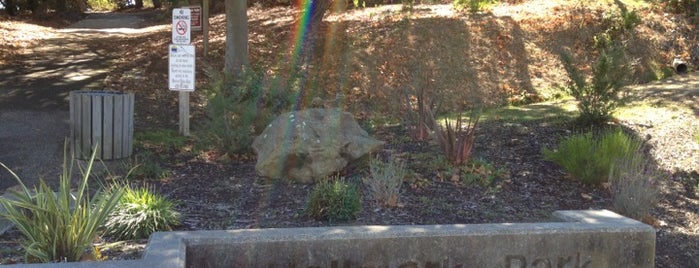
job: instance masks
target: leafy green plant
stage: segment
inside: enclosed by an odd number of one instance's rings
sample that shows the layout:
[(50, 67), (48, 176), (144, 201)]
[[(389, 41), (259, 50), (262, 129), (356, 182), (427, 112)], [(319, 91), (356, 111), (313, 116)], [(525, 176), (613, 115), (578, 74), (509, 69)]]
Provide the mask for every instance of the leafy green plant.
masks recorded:
[(624, 31), (628, 31), (634, 29), (637, 25), (641, 23), (641, 18), (639, 14), (634, 10), (630, 11), (622, 10), (621, 15), (621, 27)]
[(389, 207), (394, 207), (398, 205), (400, 193), (400, 189), (407, 174), (405, 163), (396, 158), (392, 158), (388, 161), (384, 162), (377, 158), (373, 158), (369, 163), (370, 171), (369, 177), (364, 179), (364, 184), (368, 186), (369, 191), (373, 197), (374, 201), (378, 204)]
[(453, 4), (454, 8), (458, 10), (468, 9), (468, 11), (472, 13), (476, 13), (481, 11), (485, 9), (489, 6), (496, 3), (496, 1), (494, 0), (454, 0), (452, 4)]
[(661, 7), (664, 7), (667, 11), (677, 13), (684, 13), (693, 16), (699, 15), (699, 0), (658, 0), (658, 3), (662, 3)]
[(605, 49), (620, 45), (620, 43), (641, 21), (640, 15), (634, 10), (629, 11), (624, 5), (619, 3), (620, 13), (612, 12), (605, 13), (603, 20), (604, 29), (605, 30), (593, 37), (595, 48), (600, 48)]
[(658, 182), (661, 177), (661, 173), (652, 168), (643, 151), (641, 146), (638, 146), (633, 153), (628, 158), (619, 160), (611, 169), (609, 176), (610, 187), (614, 198), (613, 203), (615, 211), (627, 216), (639, 220), (643, 220), (649, 214), (649, 210), (653, 208), (657, 203), (659, 193)]
[(180, 214), (173, 209), (174, 204), (173, 202), (147, 188), (143, 187), (134, 189), (129, 185), (122, 186), (117, 184), (116, 189), (124, 189), (124, 193), (117, 205), (104, 225), (105, 229), (105, 234), (112, 236), (120, 240), (128, 240), (142, 238), (146, 238), (155, 231), (170, 231), (174, 227), (180, 224)]
[(318, 220), (343, 221), (354, 219), (361, 208), (361, 201), (359, 193), (355, 186), (346, 182), (341, 178), (336, 177), (320, 181), (315, 187), (310, 196), (306, 209), (306, 214)]
[(127, 178), (132, 179), (148, 180), (150, 179), (159, 180), (170, 176), (170, 171), (162, 167), (158, 160), (158, 157), (149, 151), (142, 151), (130, 157), (122, 163), (124, 167), (128, 172)]
[(477, 184), (481, 186), (486, 187), (491, 186), (496, 179), (502, 176), (505, 172), (501, 169), (496, 168), (494, 165), (481, 158), (474, 158), (466, 165), (462, 169), (463, 174), (461, 177), (462, 181), (467, 184)]
[(600, 125), (610, 120), (614, 109), (622, 103), (622, 96), (623, 88), (628, 71), (628, 67), (625, 63), (625, 54), (622, 48), (617, 47), (602, 50), (597, 60), (592, 66), (592, 77), (591, 81), (587, 81), (581, 72), (573, 63), (572, 56), (568, 53), (563, 53), (561, 57), (565, 69), (571, 80), (568, 86), (570, 93), (578, 102), (578, 109), (581, 111), (577, 122), (584, 126), (595, 125)]
[(251, 145), (255, 135), (261, 133), (274, 116), (288, 110), (291, 106), (295, 97), (291, 90), (280, 86), (274, 81), (268, 81), (262, 73), (246, 70), (240, 78), (234, 81), (229, 81), (216, 75), (212, 75), (210, 88), (207, 92), (208, 101), (206, 114), (207, 118), (203, 130), (197, 135), (201, 146), (217, 148), (229, 154), (247, 153), (251, 151)]
[(405, 11), (412, 11), (414, 7), (416, 1), (414, 0), (401, 0), (402, 10)]
[(574, 135), (563, 140), (555, 151), (544, 148), (542, 151), (544, 159), (551, 161), (561, 166), (574, 177), (587, 184), (599, 184), (607, 181), (611, 167), (617, 161), (627, 161), (633, 157), (642, 142), (636, 138), (631, 137), (619, 130), (603, 133), (598, 139), (590, 132)]
[(445, 124), (444, 128), (437, 126), (436, 129), (436, 134), (438, 142), (442, 151), (452, 165), (459, 165), (467, 163), (471, 157), (471, 152), (473, 148), (475, 139), (475, 130), (480, 116), (480, 112), (472, 112), (465, 127), (460, 114), (456, 120), (454, 126), (445, 119)]
[[(82, 173), (82, 178), (77, 189), (73, 192), (70, 187), (74, 161), (67, 162), (67, 153), (64, 153), (63, 171), (59, 179), (59, 187), (56, 193), (41, 179), (39, 185), (30, 191), (17, 175), (10, 171), (21, 187), (21, 191), (13, 191), (13, 198), (0, 198), (0, 203), (6, 211), (1, 214), (15, 225), (25, 238), (21, 245), (25, 251), (25, 261), (30, 262), (71, 262), (80, 260), (83, 255), (89, 252), (93, 241), (97, 237), (98, 231), (116, 205), (123, 192), (123, 189), (116, 188), (112, 191), (106, 192), (99, 190), (91, 197), (88, 182), (95, 156), (96, 149)], [(9, 170), (5, 165), (0, 163), (5, 169)]]

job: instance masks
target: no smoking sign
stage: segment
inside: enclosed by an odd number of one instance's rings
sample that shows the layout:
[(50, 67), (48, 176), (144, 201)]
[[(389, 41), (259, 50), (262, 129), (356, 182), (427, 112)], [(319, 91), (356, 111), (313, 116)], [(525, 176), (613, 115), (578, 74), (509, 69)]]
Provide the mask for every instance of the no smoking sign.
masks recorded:
[(190, 9), (186, 8), (180, 9), (173, 9), (172, 16), (172, 44), (186, 45), (191, 43), (191, 30), (190, 25), (191, 17), (191, 13)]

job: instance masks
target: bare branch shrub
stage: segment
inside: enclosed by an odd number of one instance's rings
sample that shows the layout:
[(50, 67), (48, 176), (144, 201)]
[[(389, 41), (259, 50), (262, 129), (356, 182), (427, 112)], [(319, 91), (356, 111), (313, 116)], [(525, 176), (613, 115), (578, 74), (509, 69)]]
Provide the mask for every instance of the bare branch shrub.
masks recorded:
[(392, 157), (388, 162), (384, 162), (377, 158), (370, 160), (370, 176), (364, 179), (364, 183), (367, 185), (372, 196), (376, 203), (388, 207), (394, 207), (398, 205), (400, 193), (400, 189), (406, 175), (406, 167), (405, 163), (396, 158)]
[(658, 185), (659, 180), (662, 178), (662, 174), (651, 166), (650, 162), (642, 151), (642, 148), (639, 146), (635, 155), (620, 161), (611, 169), (609, 179), (611, 190), (613, 194), (613, 205), (615, 210), (622, 214), (635, 219), (641, 220), (648, 216), (650, 210), (656, 205), (659, 192)]

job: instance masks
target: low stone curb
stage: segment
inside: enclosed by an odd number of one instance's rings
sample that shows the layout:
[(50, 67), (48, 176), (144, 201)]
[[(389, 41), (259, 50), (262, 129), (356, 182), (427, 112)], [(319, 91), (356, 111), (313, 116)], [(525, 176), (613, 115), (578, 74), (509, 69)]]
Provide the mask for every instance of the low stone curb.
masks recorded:
[(652, 227), (607, 210), (586, 210), (582, 211), (556, 211), (553, 215), (566, 222), (479, 224), (323, 227), (303, 228), (251, 229), (216, 231), (161, 232), (152, 235), (141, 260), (17, 265), (11, 267), (81, 267), (100, 268), (123, 267), (358, 267), (551, 267), (611, 267), (654, 267), (655, 231)]

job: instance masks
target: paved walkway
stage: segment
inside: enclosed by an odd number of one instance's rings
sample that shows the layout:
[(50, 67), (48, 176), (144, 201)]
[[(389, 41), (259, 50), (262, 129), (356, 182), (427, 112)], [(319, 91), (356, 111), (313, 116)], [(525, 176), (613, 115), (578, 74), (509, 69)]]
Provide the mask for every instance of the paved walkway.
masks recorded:
[[(70, 91), (86, 89), (101, 89), (105, 78), (110, 71), (117, 54), (106, 50), (105, 42), (119, 42), (119, 39), (133, 32), (143, 31), (146, 21), (145, 17), (153, 13), (141, 12), (121, 14), (99, 13), (90, 14), (87, 18), (64, 29), (57, 30), (48, 35), (22, 59), (20, 64), (0, 65), (0, 144), (0, 160), (30, 185), (38, 183), (38, 178), (44, 178), (55, 183), (61, 171), (64, 142), (69, 135), (68, 95)], [(0, 195), (10, 187), (17, 185), (16, 180), (5, 170), (0, 167)]]

